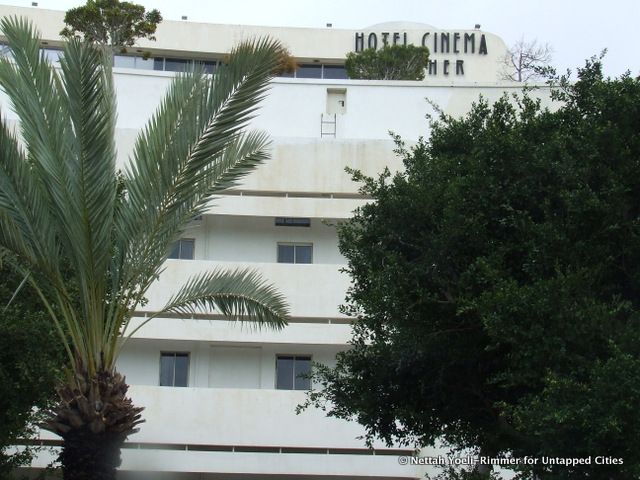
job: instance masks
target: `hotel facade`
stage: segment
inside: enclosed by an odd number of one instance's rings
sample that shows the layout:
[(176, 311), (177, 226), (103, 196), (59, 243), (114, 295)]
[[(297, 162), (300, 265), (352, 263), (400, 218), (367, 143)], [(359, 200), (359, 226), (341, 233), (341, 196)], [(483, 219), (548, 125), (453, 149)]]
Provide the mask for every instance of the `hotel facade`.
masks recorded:
[[(480, 29), (440, 29), (420, 23), (385, 23), (356, 30), (258, 27), (196, 23), (192, 21), (163, 21), (153, 42), (142, 41), (126, 55), (116, 55), (114, 72), (118, 104), (117, 142), (119, 163), (125, 164), (137, 135), (159, 103), (173, 76), (194, 61), (202, 62), (210, 73), (238, 41), (267, 35), (281, 40), (300, 64), (294, 75), (276, 78), (251, 127), (268, 132), (273, 141), (271, 159), (213, 202), (206, 214), (194, 220), (169, 255), (164, 272), (148, 293), (148, 303), (137, 312), (137, 324), (164, 304), (177, 287), (195, 273), (219, 267), (252, 267), (283, 292), (292, 309), (288, 328), (277, 332), (229, 322), (214, 311), (191, 317), (168, 317), (151, 320), (127, 342), (119, 362), (119, 370), (126, 375), (134, 403), (144, 407), (145, 422), (123, 450), (122, 478), (219, 479), (422, 479), (428, 467), (402, 464), (399, 458), (413, 454), (412, 448), (379, 444), (366, 449), (359, 424), (326, 417), (324, 412), (310, 408), (296, 415), (296, 406), (304, 402), (310, 381), (297, 376), (309, 370), (312, 361), (332, 365), (338, 352), (348, 348), (351, 321), (339, 310), (350, 282), (338, 246), (336, 224), (350, 217), (354, 209), (366, 202), (344, 167), (352, 167), (372, 176), (387, 167), (393, 171), (402, 167), (389, 134), (391, 130), (409, 143), (429, 134), (427, 115), (435, 113), (434, 105), (453, 117), (464, 114), (481, 95), (490, 101), (521, 90), (521, 85), (499, 80), (506, 48), (501, 38)], [(368, 81), (347, 79), (343, 63), (348, 52), (386, 44), (420, 44), (429, 47), (431, 60), (424, 81)], [(58, 60), (64, 12), (1, 5), (0, 16), (17, 15), (30, 18), (41, 32), (43, 49), (54, 64)], [(54, 449), (39, 455), (32, 467), (39, 470), (55, 459), (56, 437), (43, 431), (40, 440)], [(16, 120), (2, 95), (2, 114)], [(548, 92), (542, 88), (535, 93), (548, 103)], [(150, 59), (142, 59), (141, 51), (151, 52)]]

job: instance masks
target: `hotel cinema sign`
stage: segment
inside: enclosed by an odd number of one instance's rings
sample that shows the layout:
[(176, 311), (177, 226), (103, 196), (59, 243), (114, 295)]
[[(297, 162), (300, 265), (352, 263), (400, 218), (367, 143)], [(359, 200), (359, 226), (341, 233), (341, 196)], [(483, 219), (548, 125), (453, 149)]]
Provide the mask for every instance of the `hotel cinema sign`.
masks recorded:
[[(488, 55), (486, 36), (479, 32), (439, 32), (425, 32), (420, 37), (419, 44), (429, 48), (430, 53), (435, 54), (478, 55)], [(355, 32), (355, 51), (359, 52), (367, 48), (379, 48), (389, 45), (405, 45), (409, 44), (407, 32)], [(439, 60), (435, 59), (429, 61), (428, 70), (428, 75), (437, 75), (439, 66), (443, 75), (448, 75), (454, 73), (458, 75), (464, 75), (464, 59), (455, 58), (455, 62), (448, 59)]]

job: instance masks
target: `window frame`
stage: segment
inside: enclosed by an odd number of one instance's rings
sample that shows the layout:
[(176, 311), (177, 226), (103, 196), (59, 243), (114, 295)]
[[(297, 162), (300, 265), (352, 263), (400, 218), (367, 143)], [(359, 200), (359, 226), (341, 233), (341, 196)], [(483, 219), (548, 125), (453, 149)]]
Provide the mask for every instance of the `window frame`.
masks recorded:
[[(283, 353), (281, 354), (275, 354), (275, 366), (274, 385), (274, 389), (284, 391), (306, 391), (311, 390), (312, 386), (312, 382), (310, 378), (303, 380), (308, 381), (308, 387), (300, 389), (296, 388), (296, 370), (295, 365), (297, 359), (309, 360), (309, 372), (311, 372), (313, 360), (313, 354), (289, 354)], [(289, 358), (293, 359), (293, 373), (292, 384), (293, 388), (278, 388), (278, 360), (282, 358)]]
[[(285, 264), (294, 264), (309, 265), (314, 263), (314, 246), (312, 242), (277, 242), (276, 249), (276, 263)], [(280, 246), (292, 246), (294, 251), (293, 262), (284, 262), (280, 261)], [(310, 262), (297, 262), (297, 247), (311, 247), (311, 257)]]
[[(190, 381), (190, 369), (191, 357), (190, 352), (186, 351), (160, 351), (159, 360), (159, 369), (158, 386), (162, 387), (181, 388), (185, 388), (189, 387)], [(173, 365), (173, 376), (171, 385), (162, 385), (162, 359), (167, 356), (171, 356), (174, 360)], [(175, 385), (176, 379), (176, 365), (175, 360), (178, 356), (182, 357), (186, 357), (187, 361), (186, 368), (186, 385)]]
[[(172, 244), (166, 259), (177, 260), (195, 260), (195, 242), (196, 244), (195, 238), (185, 237), (186, 238), (181, 238)], [(192, 242), (192, 257), (188, 258), (182, 257), (182, 242)], [(172, 257), (170, 256), (176, 244), (179, 244), (178, 251), (178, 257)]]

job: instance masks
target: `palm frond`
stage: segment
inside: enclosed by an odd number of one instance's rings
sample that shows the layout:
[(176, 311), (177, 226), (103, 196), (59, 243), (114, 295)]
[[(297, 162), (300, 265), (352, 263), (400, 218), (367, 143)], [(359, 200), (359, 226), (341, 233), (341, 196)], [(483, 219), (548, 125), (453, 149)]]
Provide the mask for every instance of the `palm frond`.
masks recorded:
[(74, 134), (72, 140), (73, 154), (66, 159), (67, 167), (71, 173), (67, 180), (71, 198), (78, 211), (72, 225), (66, 225), (65, 232), (75, 238), (73, 254), (79, 256), (78, 272), (92, 276), (86, 282), (97, 281), (96, 275), (102, 277), (110, 262), (113, 222), (114, 201), (116, 195), (115, 144), (114, 139), (116, 111), (111, 72), (109, 66), (110, 60), (102, 49), (91, 47), (74, 38), (65, 44), (64, 54), (60, 60), (66, 103)]
[[(54, 76), (39, 54), (39, 43), (31, 26), (23, 20), (4, 18), (0, 24), (7, 39), (13, 46), (15, 63), (7, 58), (0, 58), (0, 85), (7, 95), (12, 106), (21, 119), (20, 128), (26, 151), (22, 148), (4, 119), (0, 120), (0, 211), (6, 223), (0, 231), (0, 242), (32, 266), (48, 271), (49, 276), (55, 277), (58, 263), (59, 251), (56, 240), (57, 226), (50, 215), (47, 187), (51, 182), (42, 178), (46, 163), (37, 160), (37, 153), (44, 152), (44, 159), (55, 157), (64, 121), (58, 119), (60, 111), (59, 102), (55, 99), (57, 87)], [(51, 138), (54, 142), (49, 144)]]
[[(38, 285), (39, 291), (57, 305), (59, 315), (55, 318), (62, 318), (83, 365), (91, 372), (98, 368), (104, 339), (106, 285), (111, 259), (114, 203), (116, 190), (114, 133), (115, 123), (115, 101), (108, 64), (103, 53), (91, 45), (75, 40), (66, 43), (64, 55), (61, 61), (62, 75), (57, 72), (40, 51), (40, 42), (34, 29), (26, 20), (5, 17), (0, 24), (13, 52), (13, 60), (0, 59), (0, 83), (20, 121), (20, 131), (27, 155), (17, 155), (4, 126), (0, 131), (0, 141), (14, 152), (0, 150), (5, 176), (0, 171), (0, 207), (8, 235), (0, 236), (0, 241), (18, 255), (35, 274), (30, 282)], [(80, 291), (77, 299), (72, 300), (60, 269), (63, 264), (71, 270)], [(32, 198), (19, 205), (22, 215), (2, 204), (2, 194), (8, 199)], [(28, 231), (36, 232), (30, 237)]]
[[(124, 195), (118, 195), (114, 138), (116, 111), (110, 64), (104, 51), (75, 39), (65, 43), (59, 72), (42, 55), (37, 31), (24, 19), (4, 18), (0, 26), (14, 55), (0, 60), (0, 85), (20, 121), (18, 138), (0, 117), (0, 247), (12, 251), (17, 269), (28, 275), (28, 281), (42, 300), (56, 326), (71, 360), (71, 368), (91, 375), (114, 367), (119, 347), (118, 342), (137, 304), (160, 272), (169, 247), (193, 216), (204, 212), (214, 193), (230, 186), (267, 157), (268, 138), (263, 134), (244, 132), (248, 122), (255, 113), (284, 50), (279, 43), (267, 39), (241, 44), (231, 55), (230, 62), (211, 77), (199, 70), (175, 79), (162, 104), (138, 138), (131, 161), (122, 178)], [(163, 310), (183, 313), (198, 308), (215, 308), (230, 319), (245, 320), (280, 328), (287, 322), (284, 298), (252, 271), (206, 273), (191, 280)]]
[(274, 286), (267, 283), (257, 271), (248, 269), (222, 270), (203, 273), (192, 278), (181, 288), (155, 316), (165, 313), (194, 314), (200, 309), (218, 311), (230, 320), (251, 322), (261, 326), (267, 326), (278, 329), (282, 328), (287, 324), (288, 310), (284, 297), (278, 292)]
[(101, 363), (111, 330), (107, 310), (109, 306), (104, 300), (109, 288), (107, 281), (112, 259), (114, 218), (116, 191), (116, 159), (114, 138), (116, 110), (110, 63), (110, 58), (104, 50), (74, 39), (65, 44), (64, 54), (61, 58), (62, 82), (65, 93), (66, 106), (74, 133), (71, 143), (72, 153), (66, 161), (69, 172), (67, 183), (68, 195), (73, 207), (69, 216), (62, 216), (65, 222), (62, 234), (72, 264), (75, 268), (81, 297), (83, 334), (88, 341), (88, 350), (93, 357), (89, 360), (90, 370)]
[(237, 135), (231, 143), (227, 145), (223, 153), (211, 164), (209, 173), (210, 178), (205, 181), (212, 187), (194, 208), (198, 210), (205, 206), (212, 194), (236, 186), (239, 180), (269, 158), (268, 149), (271, 143), (266, 133), (256, 131)]
[(40, 230), (48, 224), (48, 218), (44, 215), (42, 204), (42, 196), (39, 188), (30, 171), (27, 161), (18, 145), (17, 140), (9, 130), (4, 120), (0, 120), (0, 226), (0, 244), (22, 258), (30, 264), (37, 265), (45, 249), (42, 243), (52, 236), (50, 232)]
[(213, 185), (209, 167), (212, 161), (220, 156), (227, 146), (232, 144), (254, 114), (267, 89), (271, 74), (279, 60), (282, 48), (277, 42), (265, 39), (240, 45), (232, 54), (228, 65), (220, 67), (212, 78), (198, 71), (191, 77), (181, 77), (175, 80), (160, 108), (144, 130), (136, 144), (131, 164), (126, 173), (126, 185), (135, 222), (127, 225), (134, 231), (127, 231), (129, 238), (135, 238), (139, 230), (153, 231), (165, 216), (184, 216), (185, 212), (192, 213), (194, 206), (202, 203), (202, 197), (209, 195)]
[(130, 267), (125, 283), (132, 285), (149, 285), (158, 273), (167, 250), (193, 216), (203, 213), (208, 202), (221, 185), (230, 184), (248, 172), (250, 167), (266, 158), (267, 137), (260, 134), (244, 134), (242, 130), (254, 114), (267, 89), (272, 73), (280, 58), (282, 48), (278, 42), (265, 39), (240, 45), (233, 53), (228, 65), (221, 67), (212, 78), (198, 71), (192, 76), (178, 77), (173, 83), (159, 109), (138, 138), (131, 162), (125, 173), (125, 184), (128, 195), (127, 203), (119, 220), (119, 230), (123, 242), (129, 242), (126, 262)]

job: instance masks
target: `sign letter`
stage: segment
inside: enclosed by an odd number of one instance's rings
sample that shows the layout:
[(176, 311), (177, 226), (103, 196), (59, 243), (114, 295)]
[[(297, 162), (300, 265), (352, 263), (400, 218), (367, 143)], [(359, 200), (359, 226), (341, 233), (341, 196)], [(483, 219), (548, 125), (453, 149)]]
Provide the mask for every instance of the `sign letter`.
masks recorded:
[(450, 35), (449, 33), (441, 33), (441, 52), (444, 53), (449, 53)]
[(484, 34), (481, 35), (479, 50), (479, 54), (483, 54), (486, 55), (487, 53), (487, 48), (486, 39)]
[(453, 48), (453, 52), (455, 53), (459, 53), (458, 42), (459, 44), (460, 38), (460, 33), (454, 33)]
[(370, 33), (368, 37), (368, 48), (371, 48), (376, 49), (377, 47), (377, 37), (375, 33)]
[(475, 53), (475, 34), (473, 33), (469, 34), (465, 33), (464, 36), (464, 53), (468, 53), (468, 47), (470, 43), (471, 49), (470, 53)]
[(355, 51), (358, 52), (362, 51), (364, 48), (364, 33), (356, 33), (355, 36)]

